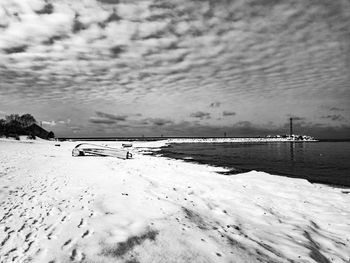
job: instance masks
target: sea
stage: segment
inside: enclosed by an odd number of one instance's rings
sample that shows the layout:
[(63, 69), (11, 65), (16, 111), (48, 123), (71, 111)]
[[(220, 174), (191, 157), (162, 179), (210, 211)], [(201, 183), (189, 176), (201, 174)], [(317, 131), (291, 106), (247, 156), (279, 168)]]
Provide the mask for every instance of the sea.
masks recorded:
[(327, 140), (315, 142), (276, 142), (256, 143), (252, 142), (236, 143), (194, 143), (172, 144), (161, 148), (161, 151), (156, 153), (163, 156), (193, 162), (228, 168), (228, 172), (223, 172), (224, 175), (233, 176), (234, 174), (251, 171), (251, 170), (262, 171), (272, 174), (298, 178), (303, 178), (313, 183), (321, 183), (336, 186), (341, 186), (350, 187), (350, 140), (341, 140), (337, 141)]

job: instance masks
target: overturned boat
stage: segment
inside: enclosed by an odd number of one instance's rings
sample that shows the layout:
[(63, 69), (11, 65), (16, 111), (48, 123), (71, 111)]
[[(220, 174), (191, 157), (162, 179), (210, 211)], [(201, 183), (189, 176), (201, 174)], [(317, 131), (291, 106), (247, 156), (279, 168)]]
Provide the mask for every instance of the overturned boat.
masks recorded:
[(115, 157), (123, 159), (128, 159), (132, 158), (132, 154), (128, 151), (124, 149), (114, 148), (106, 146), (94, 144), (85, 143), (81, 143), (76, 146), (75, 147), (72, 151), (72, 156), (106, 156)]

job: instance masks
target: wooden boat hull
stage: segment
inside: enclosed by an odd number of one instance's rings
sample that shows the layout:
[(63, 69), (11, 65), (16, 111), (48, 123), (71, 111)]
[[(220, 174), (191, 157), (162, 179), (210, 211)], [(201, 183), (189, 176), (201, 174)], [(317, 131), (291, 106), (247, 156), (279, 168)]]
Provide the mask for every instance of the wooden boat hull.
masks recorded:
[(72, 154), (72, 156), (106, 156), (119, 158), (124, 159), (128, 159), (132, 158), (132, 154), (130, 152), (123, 149), (113, 148), (105, 146), (90, 144), (79, 144), (73, 149)]

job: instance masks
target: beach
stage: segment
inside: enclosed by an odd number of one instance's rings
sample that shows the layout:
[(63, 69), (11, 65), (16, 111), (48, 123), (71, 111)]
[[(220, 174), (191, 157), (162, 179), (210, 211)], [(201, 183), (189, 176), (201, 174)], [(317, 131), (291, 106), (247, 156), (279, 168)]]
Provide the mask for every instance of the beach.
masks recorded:
[[(303, 179), (288, 178), (255, 171), (227, 176), (219, 173), (226, 170), (222, 168), (186, 162), (157, 156), (143, 155), (139, 149), (157, 148), (165, 142), (134, 142), (133, 159), (124, 160), (110, 157), (72, 157), (71, 151), (78, 142), (30, 141), (19, 141), (0, 139), (0, 262), (181, 262), (348, 262), (350, 258), (350, 189), (311, 183)], [(113, 146), (123, 142), (105, 142)]]

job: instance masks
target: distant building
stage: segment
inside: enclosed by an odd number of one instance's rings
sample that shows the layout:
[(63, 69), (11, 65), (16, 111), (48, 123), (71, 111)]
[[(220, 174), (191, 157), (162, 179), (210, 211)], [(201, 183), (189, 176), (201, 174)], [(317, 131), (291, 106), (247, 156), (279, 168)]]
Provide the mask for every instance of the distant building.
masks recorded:
[(35, 123), (26, 128), (27, 131), (33, 135), (35, 135), (37, 137), (44, 139), (48, 139), (49, 137), (49, 132), (47, 131), (43, 128)]

